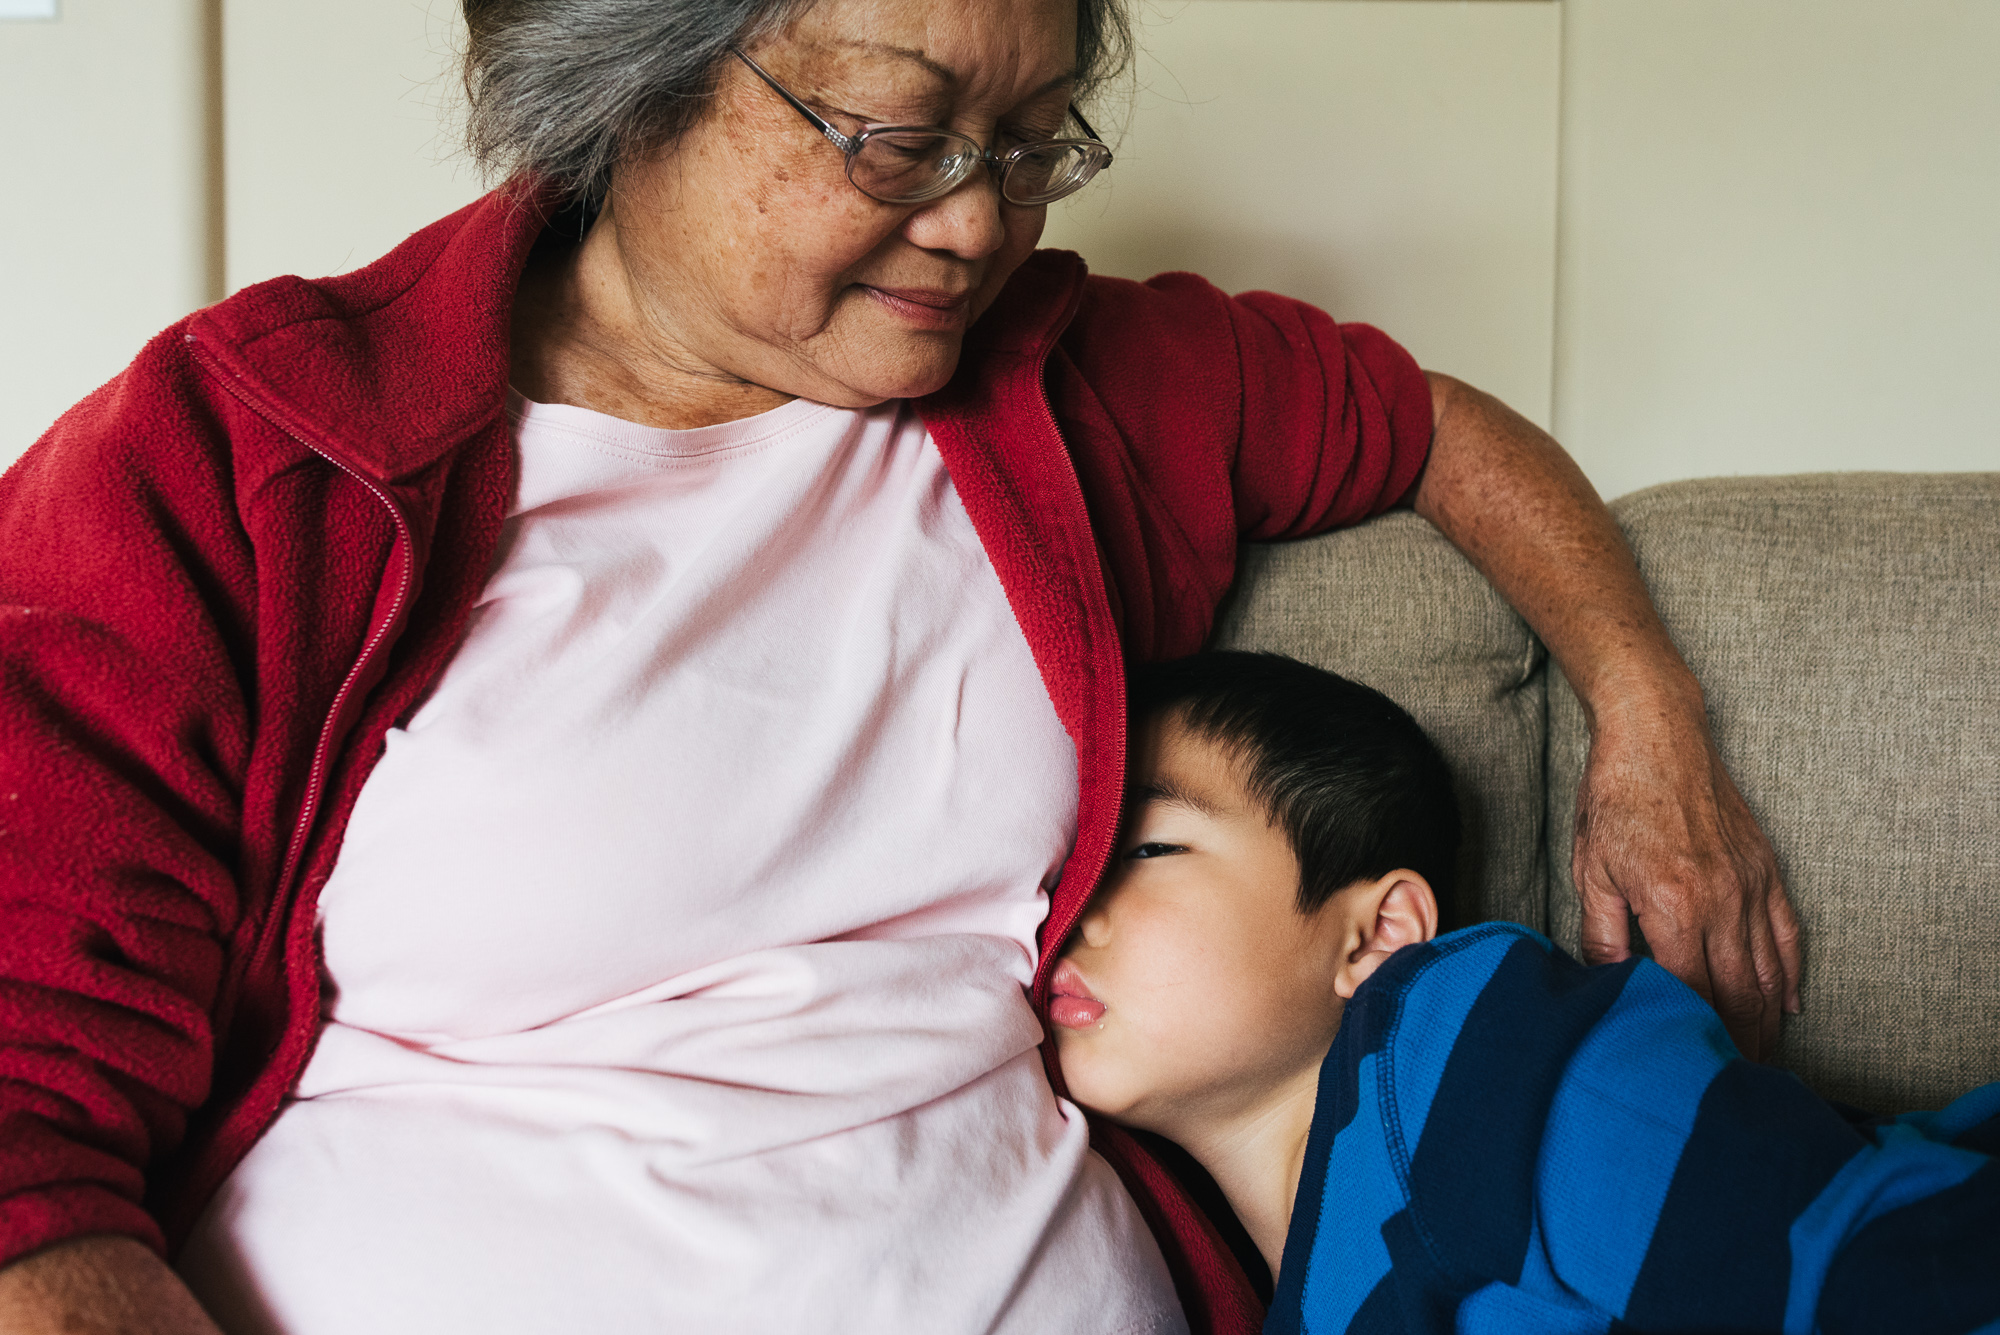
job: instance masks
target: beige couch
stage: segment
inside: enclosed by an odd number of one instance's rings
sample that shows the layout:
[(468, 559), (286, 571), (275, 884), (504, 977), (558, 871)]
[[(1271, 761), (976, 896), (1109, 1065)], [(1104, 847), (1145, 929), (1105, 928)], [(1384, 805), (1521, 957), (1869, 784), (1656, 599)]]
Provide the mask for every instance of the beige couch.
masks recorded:
[[(1984, 474), (1839, 474), (1702, 480), (1650, 488), (1612, 504), (1671, 633), (1703, 684), (1719, 748), (1772, 841), (1806, 934), (1802, 1014), (1787, 1019), (1779, 1059), (1827, 1096), (1883, 1111), (1936, 1106), (1974, 1084), (2000, 1079), (2000, 473)], [(1580, 918), (1569, 872), (1575, 793), (1588, 738), (1575, 698), (1532, 634), (1474, 570), (1424, 521), (1402, 512), (1323, 539), (1245, 549), (1239, 588), (1217, 635), (1226, 646), (1285, 651), (1373, 684), (1404, 703), (1439, 741), (1458, 773), (1469, 828), (1456, 920), (1515, 919), (1575, 950)]]

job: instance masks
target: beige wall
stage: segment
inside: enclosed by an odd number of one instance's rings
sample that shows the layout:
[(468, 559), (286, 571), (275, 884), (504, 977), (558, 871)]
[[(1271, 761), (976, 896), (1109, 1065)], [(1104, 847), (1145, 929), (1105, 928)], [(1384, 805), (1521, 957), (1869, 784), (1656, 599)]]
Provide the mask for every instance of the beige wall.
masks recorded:
[(1232, 292), (1261, 287), (1311, 300), (1343, 319), (1379, 323), (1429, 365), (1484, 385), (1547, 426), (1552, 379), (1561, 11), (1555, 3), (1301, 3), (1297, 0), (1152, 0), (1140, 8), (1137, 96), (1113, 166), (1099, 182), (1053, 211), (1044, 243), (1078, 249), (1097, 271), (1140, 279), (1166, 269), (1193, 269)]
[(128, 363), (149, 336), (218, 294), (212, 254), (205, 42), (209, 5), (202, 0), (63, 0), (58, 22), (0, 21), (0, 251), (0, 467), (12, 460), (65, 409)]
[(1556, 419), (1559, 435), (1608, 495), (1667, 479), (1711, 474), (1861, 469), (2000, 470), (2000, 136), (2000, 3), (1975, 0), (1566, 0), (1565, 102)]
[(458, 0), (227, 0), (224, 45), (229, 290), (287, 272), (315, 276), (344, 272), (378, 257), (420, 227), (476, 198), (483, 187), (458, 148), (460, 95), (452, 65), (462, 34)]
[[(1988, 403), (2000, 336), (2000, 11), (1991, 0), (1520, 0), (1452, 4), (1381, 0), (1142, 0), (1142, 81), (1112, 174), (1050, 219), (1049, 242), (1079, 247), (1100, 271), (1132, 275), (1191, 267), (1234, 289), (1268, 285), (1385, 326), (1431, 364), (1492, 388), (1556, 429), (1607, 495), (1674, 476), (1828, 468), (2000, 468), (2000, 432)], [(130, 357), (145, 336), (217, 292), (284, 271), (327, 274), (365, 262), (479, 189), (454, 149), (456, 0), (65, 0), (59, 23), (0, 23), (0, 169), (10, 194), (0, 218), (0, 462)], [(226, 208), (211, 218), (204, 107), (225, 107)], [(204, 98), (203, 20), (226, 9), (226, 26), (219, 103)], [(226, 260), (209, 244), (227, 221)]]

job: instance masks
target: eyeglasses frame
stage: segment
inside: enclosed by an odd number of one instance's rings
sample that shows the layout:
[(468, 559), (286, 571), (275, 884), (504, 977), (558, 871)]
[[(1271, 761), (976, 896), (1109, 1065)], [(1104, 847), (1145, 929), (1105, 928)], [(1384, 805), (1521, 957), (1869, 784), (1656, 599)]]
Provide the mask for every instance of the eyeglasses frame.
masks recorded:
[[(1019, 207), (1038, 207), (1063, 199), (1083, 188), (1114, 160), (1111, 152), (1073, 103), (1067, 109), (1067, 116), (1073, 118), (1089, 138), (1082, 140), (1070, 138), (1043, 140), (1020, 145), (1000, 155), (964, 134), (937, 126), (880, 124), (865, 125), (857, 135), (846, 135), (821, 117), (737, 46), (728, 49), (845, 155), (845, 173), (851, 185), (866, 196), (890, 204), (918, 204), (945, 197), (971, 178), (973, 169), (982, 164), (996, 173), (996, 184), (1002, 199)], [(873, 135), (892, 132), (917, 132), (946, 136), (972, 145), (979, 155), (973, 166), (942, 189), (916, 199), (886, 200), (864, 189), (853, 179), (853, 163), (864, 142)], [(1061, 195), (1029, 205), (1020, 204), (1006, 196), (1006, 179), (1013, 166), (1029, 152), (1072, 146), (1093, 148), (1104, 155), (1101, 162), (1089, 177)]]

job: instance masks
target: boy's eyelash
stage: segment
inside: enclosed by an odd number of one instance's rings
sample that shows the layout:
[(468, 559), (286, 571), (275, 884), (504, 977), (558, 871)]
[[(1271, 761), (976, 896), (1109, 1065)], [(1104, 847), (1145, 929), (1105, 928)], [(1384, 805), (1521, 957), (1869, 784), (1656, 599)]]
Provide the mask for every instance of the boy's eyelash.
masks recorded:
[(1185, 851), (1183, 846), (1154, 841), (1140, 844), (1135, 847), (1126, 855), (1130, 858), (1148, 858)]

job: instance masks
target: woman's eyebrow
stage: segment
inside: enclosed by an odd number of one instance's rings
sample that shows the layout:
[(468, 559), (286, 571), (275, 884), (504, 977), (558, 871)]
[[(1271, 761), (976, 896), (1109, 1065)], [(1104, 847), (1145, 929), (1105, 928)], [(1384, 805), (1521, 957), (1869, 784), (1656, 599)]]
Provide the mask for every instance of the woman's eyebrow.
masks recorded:
[[(843, 38), (838, 41), (839, 45), (872, 53), (892, 56), (916, 63), (951, 87), (956, 87), (963, 81), (957, 72), (931, 58), (921, 50), (871, 39)], [(1033, 98), (1061, 86), (1075, 83), (1076, 71), (1072, 68), (1057, 74), (1032, 91), (1027, 97)]]

